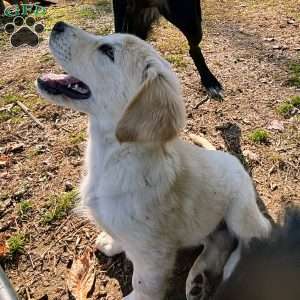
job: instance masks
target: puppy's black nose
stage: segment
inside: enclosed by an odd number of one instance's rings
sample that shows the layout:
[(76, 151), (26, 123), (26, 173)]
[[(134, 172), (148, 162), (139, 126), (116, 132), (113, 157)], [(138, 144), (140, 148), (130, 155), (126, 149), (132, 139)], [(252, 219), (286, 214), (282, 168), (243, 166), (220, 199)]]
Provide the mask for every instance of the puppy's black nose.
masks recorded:
[(66, 28), (67, 24), (61, 21), (57, 22), (54, 26), (52, 30), (54, 31), (52, 32), (60, 33), (64, 32), (65, 28)]

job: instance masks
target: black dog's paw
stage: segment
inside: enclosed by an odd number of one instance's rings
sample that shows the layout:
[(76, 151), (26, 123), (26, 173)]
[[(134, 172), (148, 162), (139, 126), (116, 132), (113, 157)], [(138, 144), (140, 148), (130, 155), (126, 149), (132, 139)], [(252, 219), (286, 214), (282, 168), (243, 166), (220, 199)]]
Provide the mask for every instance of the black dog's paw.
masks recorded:
[(39, 42), (39, 39), (38, 34), (43, 32), (44, 30), (44, 26), (40, 23), (36, 23), (34, 18), (32, 17), (27, 17), (25, 20), (22, 16), (19, 16), (15, 17), (12, 23), (10, 23), (6, 24), (5, 28), (4, 28), (7, 33), (11, 34), (10, 41), (12, 46), (14, 47), (18, 47), (23, 45), (27, 45), (33, 47), (37, 46)]
[(209, 72), (206, 76), (201, 78), (202, 79), (202, 83), (204, 86), (207, 92), (210, 97), (216, 100), (222, 101), (224, 97), (224, 91), (222, 86), (213, 74)]
[(207, 88), (208, 95), (212, 98), (219, 101), (223, 101), (224, 97), (224, 91), (221, 85), (220, 86), (216, 86)]

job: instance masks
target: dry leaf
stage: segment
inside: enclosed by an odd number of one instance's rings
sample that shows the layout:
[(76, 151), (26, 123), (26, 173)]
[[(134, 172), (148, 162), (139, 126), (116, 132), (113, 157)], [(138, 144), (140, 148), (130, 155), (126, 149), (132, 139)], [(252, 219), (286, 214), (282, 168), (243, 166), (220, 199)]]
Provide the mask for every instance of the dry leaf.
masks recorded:
[(3, 167), (7, 167), (9, 164), (9, 156), (3, 154), (1, 155), (0, 156), (0, 168)]
[(95, 258), (94, 253), (89, 247), (80, 258), (75, 260), (69, 272), (67, 279), (67, 286), (70, 292), (75, 298), (77, 300), (86, 300), (91, 292), (94, 286), (95, 278)]
[(4, 234), (0, 234), (0, 259), (6, 257), (9, 252), (8, 246), (6, 242), (6, 236)]
[(272, 120), (270, 124), (268, 125), (267, 129), (271, 130), (284, 131), (284, 123), (281, 121), (276, 120)]
[(259, 162), (260, 158), (257, 154), (249, 150), (244, 150), (243, 153), (244, 157), (245, 157), (250, 161)]

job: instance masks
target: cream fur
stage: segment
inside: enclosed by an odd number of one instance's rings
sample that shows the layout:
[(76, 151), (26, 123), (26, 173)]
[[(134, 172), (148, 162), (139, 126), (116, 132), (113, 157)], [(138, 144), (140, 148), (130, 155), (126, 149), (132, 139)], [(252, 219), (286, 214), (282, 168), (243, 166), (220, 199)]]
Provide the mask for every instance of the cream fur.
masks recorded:
[[(84, 178), (81, 187), (82, 206), (88, 211), (91, 218), (107, 233), (98, 239), (97, 246), (110, 256), (123, 249), (134, 264), (133, 291), (125, 300), (162, 300), (167, 281), (173, 266), (177, 248), (197, 245), (213, 231), (223, 218), (232, 232), (243, 243), (255, 236), (259, 237), (268, 235), (270, 225), (257, 208), (255, 194), (250, 177), (236, 158), (226, 153), (218, 151), (208, 151), (187, 143), (176, 137), (176, 133), (182, 128), (184, 120), (183, 99), (178, 81), (167, 62), (161, 58), (151, 46), (133, 36), (116, 34), (104, 37), (94, 36), (74, 27), (68, 26), (63, 33), (51, 35), (50, 48), (58, 62), (67, 72), (85, 82), (90, 87), (92, 94), (91, 98), (86, 100), (73, 100), (63, 96), (53, 96), (39, 88), (40, 93), (51, 102), (73, 108), (87, 113), (89, 117), (89, 136), (86, 157), (87, 174)], [(113, 62), (96, 49), (105, 42), (114, 47), (115, 62)]]

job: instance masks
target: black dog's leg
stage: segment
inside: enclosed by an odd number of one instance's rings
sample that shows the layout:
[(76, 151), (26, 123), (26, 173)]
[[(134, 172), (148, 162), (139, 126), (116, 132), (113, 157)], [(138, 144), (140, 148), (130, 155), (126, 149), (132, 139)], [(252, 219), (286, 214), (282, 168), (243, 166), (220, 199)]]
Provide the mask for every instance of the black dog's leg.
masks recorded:
[(113, 0), (113, 5), (115, 25), (115, 32), (123, 32), (133, 34), (145, 40), (150, 32), (153, 22), (158, 19), (159, 15), (158, 9), (154, 7), (149, 1), (145, 0)]
[(204, 57), (198, 44), (194, 44), (189, 41), (190, 46), (190, 50), (189, 52), (194, 62), (201, 77), (201, 80), (209, 95), (214, 98), (217, 99), (222, 99), (223, 97), (223, 89), (221, 85), (214, 75), (212, 74), (207, 65), (205, 61)]
[(148, 7), (150, 8), (145, 8), (139, 9), (127, 15), (128, 26), (127, 31), (128, 33), (133, 34), (144, 40), (146, 40), (152, 27), (152, 25), (159, 17), (159, 12), (157, 8), (153, 7)]
[(126, 22), (127, 4), (127, 0), (113, 0), (113, 8), (114, 16), (115, 28), (115, 32), (119, 32), (118, 33), (122, 32), (126, 32)]
[(187, 0), (183, 1), (179, 0), (169, 0), (168, 7), (167, 9), (162, 9), (161, 12), (162, 15), (179, 29), (181, 30), (186, 37), (189, 43), (190, 49), (190, 54), (194, 62), (201, 77), (201, 80), (209, 95), (214, 98), (223, 98), (223, 89), (221, 85), (216, 78), (211, 72), (208, 67), (206, 63), (203, 55), (199, 46), (202, 39), (202, 30), (201, 25), (202, 21), (201, 16), (201, 8), (199, 0)]

